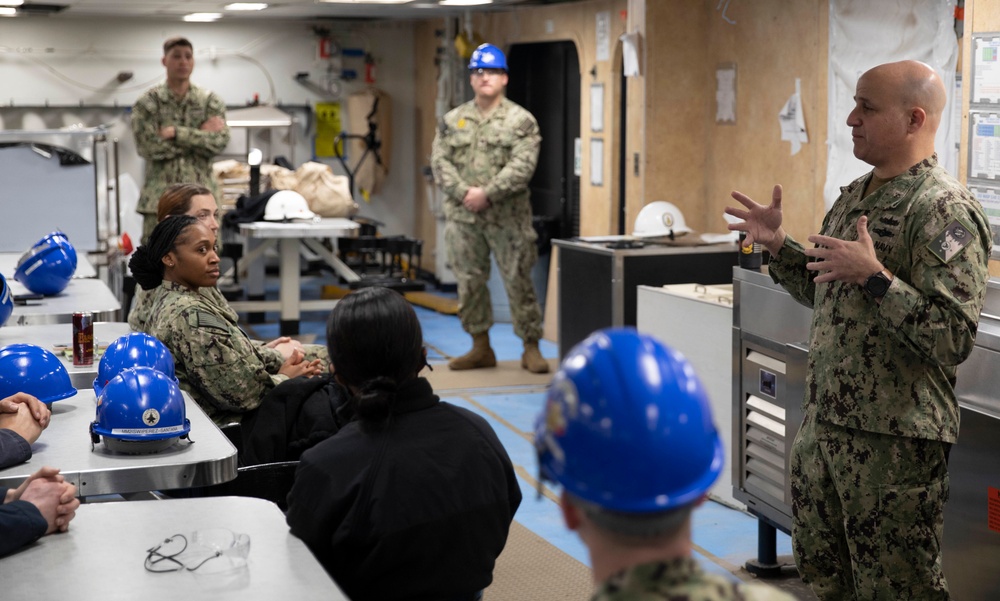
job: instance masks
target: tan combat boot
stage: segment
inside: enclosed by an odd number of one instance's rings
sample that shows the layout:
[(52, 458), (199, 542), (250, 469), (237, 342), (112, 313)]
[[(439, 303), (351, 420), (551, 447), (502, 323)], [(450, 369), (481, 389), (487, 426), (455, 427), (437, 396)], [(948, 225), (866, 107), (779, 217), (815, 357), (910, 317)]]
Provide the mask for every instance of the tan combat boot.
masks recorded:
[(488, 332), (473, 335), (473, 348), (467, 353), (459, 357), (453, 358), (448, 364), (450, 369), (455, 370), (464, 370), (496, 366), (496, 357), (490, 345)]
[(539, 349), (537, 341), (535, 342), (525, 342), (524, 347), (524, 352), (521, 361), (521, 367), (533, 373), (540, 374), (549, 372), (549, 366), (547, 362), (542, 356)]

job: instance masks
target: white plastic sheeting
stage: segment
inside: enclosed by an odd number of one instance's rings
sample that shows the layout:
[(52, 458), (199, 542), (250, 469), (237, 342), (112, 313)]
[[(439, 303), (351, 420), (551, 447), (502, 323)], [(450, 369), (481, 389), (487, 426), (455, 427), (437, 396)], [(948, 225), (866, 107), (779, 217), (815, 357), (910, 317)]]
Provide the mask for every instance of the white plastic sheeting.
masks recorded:
[(847, 117), (854, 106), (853, 98), (857, 81), (861, 74), (879, 64), (908, 59), (919, 60), (932, 66), (942, 78), (949, 97), (937, 135), (936, 146), (940, 164), (957, 177), (959, 130), (952, 116), (955, 102), (961, 102), (961, 96), (956, 97), (955, 75), (959, 46), (954, 29), (954, 0), (830, 0), (828, 116), (828, 168), (824, 193), (825, 205), (828, 210), (839, 195), (841, 187), (870, 170), (871, 166), (853, 157), (851, 130), (846, 124)]

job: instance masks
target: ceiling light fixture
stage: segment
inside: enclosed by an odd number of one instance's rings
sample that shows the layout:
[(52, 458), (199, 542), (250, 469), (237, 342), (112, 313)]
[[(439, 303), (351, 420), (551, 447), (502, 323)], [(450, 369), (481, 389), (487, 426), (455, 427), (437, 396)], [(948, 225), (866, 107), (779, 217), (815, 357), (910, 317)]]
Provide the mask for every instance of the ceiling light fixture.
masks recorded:
[(23, 0), (0, 0), (0, 7), (14, 7), (23, 5)]
[(262, 10), (268, 7), (268, 4), (264, 3), (235, 2), (224, 6), (225, 10), (234, 11), (257, 11)]
[(494, 0), (439, 0), (439, 5), (444, 6), (472, 6), (492, 4)]
[(17, 15), (17, 9), (12, 7), (2, 6), (4, 7), (0, 7), (0, 16), (7, 17), (12, 17)]
[(187, 22), (214, 22), (222, 17), (222, 13), (191, 13), (183, 17), (183, 20)]
[(351, 4), (404, 4), (414, 1), (412, 0), (320, 0), (321, 2), (326, 3)]

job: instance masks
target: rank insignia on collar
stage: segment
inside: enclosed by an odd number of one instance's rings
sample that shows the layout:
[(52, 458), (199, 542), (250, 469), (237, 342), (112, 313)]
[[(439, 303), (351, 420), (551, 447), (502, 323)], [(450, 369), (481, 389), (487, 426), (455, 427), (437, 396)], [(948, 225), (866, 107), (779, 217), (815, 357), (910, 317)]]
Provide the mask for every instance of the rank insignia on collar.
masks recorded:
[(973, 236), (967, 227), (956, 220), (953, 221), (932, 240), (927, 246), (931, 253), (946, 263), (956, 256), (967, 246), (972, 242)]
[(463, 129), (466, 125), (466, 121), (464, 118), (460, 118), (457, 123), (456, 125), (459, 129)]

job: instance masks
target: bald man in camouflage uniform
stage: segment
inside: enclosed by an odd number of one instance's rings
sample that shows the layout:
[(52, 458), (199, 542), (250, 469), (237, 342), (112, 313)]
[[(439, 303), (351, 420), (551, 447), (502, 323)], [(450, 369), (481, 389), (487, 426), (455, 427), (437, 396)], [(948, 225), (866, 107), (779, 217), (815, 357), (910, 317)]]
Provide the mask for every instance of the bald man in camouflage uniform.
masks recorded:
[(504, 97), (503, 93), (508, 79), (505, 69), (474, 69), (469, 77), (476, 97), (447, 113), (442, 120), (434, 142), (431, 160), (436, 180), (445, 195), (445, 241), (448, 260), (457, 280), (459, 301), (459, 314), (463, 328), (473, 337), (473, 348), (469, 353), (451, 360), (448, 367), (457, 370), (496, 366), (496, 359), (489, 342), (489, 329), (494, 322), (488, 287), (491, 251), (495, 256), (509, 299), (515, 334), (523, 340), (522, 367), (534, 373), (546, 373), (550, 368), (537, 347), (542, 334), (540, 307), (530, 275), (537, 258), (536, 233), (533, 227), (528, 185), (536, 167), (541, 140), (538, 124), (530, 112)]
[(177, 183), (197, 183), (209, 188), (217, 200), (219, 196), (212, 171), (212, 160), (229, 144), (230, 132), (225, 120), (225, 105), (218, 96), (191, 83), (190, 76), (194, 66), (193, 47), (186, 38), (171, 38), (164, 43), (164, 55), (161, 61), (167, 72), (166, 81), (144, 93), (133, 106), (131, 122), (138, 154), (146, 160), (145, 179), (137, 209), (143, 216), (143, 244), (157, 223), (157, 201), (168, 186)]
[(854, 155), (875, 168), (846, 187), (825, 218), (820, 235), (808, 236), (815, 247), (807, 249), (787, 236), (781, 227), (781, 187), (776, 185), (770, 206), (761, 206), (737, 191), (732, 194), (747, 210), (729, 208), (725, 212), (747, 221), (732, 228), (748, 231), (746, 243), (761, 242), (771, 251), (770, 275), (797, 300), (813, 309), (803, 423), (792, 449), (793, 548), (799, 569), (820, 599), (949, 599), (941, 561), (943, 510), (949, 491), (947, 456), (958, 435), (959, 409), (955, 393), (956, 368), (972, 351), (985, 294), (992, 243), (987, 217), (975, 197), (938, 164), (933, 141), (945, 104), (945, 88), (933, 69), (913, 60), (876, 66), (858, 80), (855, 106), (846, 123), (853, 129)]

